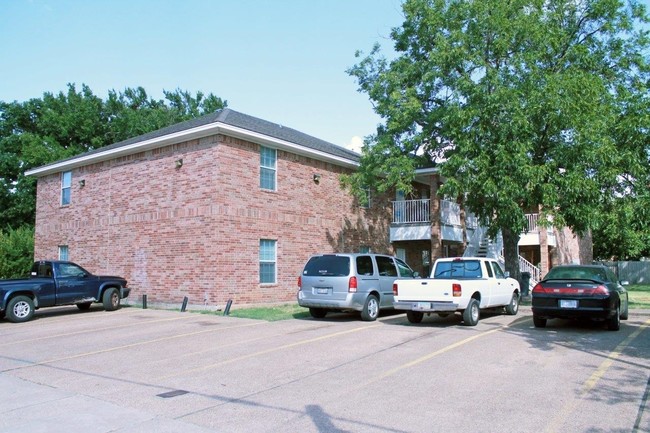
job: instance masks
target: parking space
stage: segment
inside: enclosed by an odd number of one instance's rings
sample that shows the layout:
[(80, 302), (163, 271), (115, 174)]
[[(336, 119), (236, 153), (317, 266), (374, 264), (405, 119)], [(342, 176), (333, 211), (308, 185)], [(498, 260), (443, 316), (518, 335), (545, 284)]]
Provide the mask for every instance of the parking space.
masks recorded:
[(320, 320), (311, 319), (268, 322), (204, 314), (127, 307), (112, 313), (96, 308), (80, 313), (74, 307), (39, 311), (35, 320), (20, 325), (0, 321), (0, 383), (4, 391), (0, 397), (0, 431), (44, 431), (70, 431), (124, 432), (171, 431), (264, 432), (287, 431), (315, 432), (526, 431), (650, 431), (650, 411), (647, 407), (650, 370), (650, 315), (633, 311), (619, 332), (610, 332), (601, 327), (557, 321), (545, 329), (534, 329), (529, 309), (522, 308), (518, 316), (485, 315), (476, 327), (463, 327), (457, 317), (428, 317), (419, 325), (409, 324), (403, 314), (383, 315), (375, 322), (362, 322), (349, 315), (335, 314)]

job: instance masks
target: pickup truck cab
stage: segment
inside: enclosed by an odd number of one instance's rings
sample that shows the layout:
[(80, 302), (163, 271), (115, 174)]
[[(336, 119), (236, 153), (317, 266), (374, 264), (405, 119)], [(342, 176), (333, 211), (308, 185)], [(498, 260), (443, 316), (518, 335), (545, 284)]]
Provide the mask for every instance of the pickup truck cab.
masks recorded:
[(505, 308), (506, 314), (515, 315), (518, 311), (520, 292), (519, 283), (503, 271), (499, 263), (494, 259), (478, 257), (440, 258), (435, 262), (430, 278), (418, 280), (396, 280), (393, 285), (394, 308), (398, 310), (406, 310), (409, 323), (420, 323), (424, 314), (437, 313), (442, 316), (457, 312), (462, 314), (464, 325), (475, 326), (478, 322), (481, 309)]
[(6, 316), (8, 320), (16, 323), (30, 320), (33, 316), (35, 310), (44, 307), (67, 305), (75, 305), (82, 310), (88, 310), (93, 302), (102, 302), (105, 310), (110, 311), (118, 309), (121, 303), (121, 299), (128, 297), (130, 291), (124, 278), (113, 276), (95, 276), (77, 264), (66, 261), (38, 261), (33, 264), (30, 277), (25, 279), (0, 280), (0, 318)]

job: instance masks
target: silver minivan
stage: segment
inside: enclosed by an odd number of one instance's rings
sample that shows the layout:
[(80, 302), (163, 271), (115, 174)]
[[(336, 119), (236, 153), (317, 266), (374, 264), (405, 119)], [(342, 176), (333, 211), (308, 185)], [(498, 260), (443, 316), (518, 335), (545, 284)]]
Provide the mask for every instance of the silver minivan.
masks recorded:
[(298, 280), (299, 289), (297, 296), (299, 305), (308, 308), (312, 317), (321, 319), (330, 311), (360, 311), (362, 320), (373, 321), (378, 317), (380, 309), (393, 307), (393, 296), (392, 285), (396, 278), (414, 278), (418, 276), (407, 264), (398, 258), (386, 255), (364, 253), (339, 253), (337, 254), (320, 254), (311, 256)]

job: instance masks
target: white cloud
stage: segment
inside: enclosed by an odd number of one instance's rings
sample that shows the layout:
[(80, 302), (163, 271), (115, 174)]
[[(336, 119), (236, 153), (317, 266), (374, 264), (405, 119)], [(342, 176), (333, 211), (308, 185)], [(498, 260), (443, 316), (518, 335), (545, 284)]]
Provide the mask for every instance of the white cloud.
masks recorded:
[(350, 140), (345, 146), (348, 149), (354, 151), (358, 153), (361, 153), (364, 141), (363, 137), (357, 136), (353, 136)]

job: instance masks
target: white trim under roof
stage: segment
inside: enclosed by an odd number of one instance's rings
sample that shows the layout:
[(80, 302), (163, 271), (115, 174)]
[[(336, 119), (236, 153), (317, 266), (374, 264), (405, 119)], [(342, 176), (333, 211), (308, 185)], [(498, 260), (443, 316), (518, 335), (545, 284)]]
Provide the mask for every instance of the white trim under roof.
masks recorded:
[(67, 160), (32, 169), (25, 172), (25, 176), (43, 176), (109, 160), (170, 145), (217, 134), (221, 134), (242, 139), (266, 146), (350, 168), (358, 167), (359, 163), (350, 159), (334, 155), (287, 141), (220, 122), (215, 122), (209, 124), (122, 146), (81, 156)]

